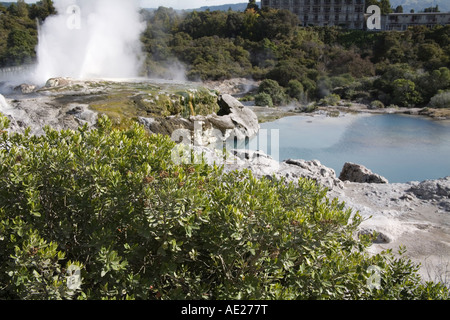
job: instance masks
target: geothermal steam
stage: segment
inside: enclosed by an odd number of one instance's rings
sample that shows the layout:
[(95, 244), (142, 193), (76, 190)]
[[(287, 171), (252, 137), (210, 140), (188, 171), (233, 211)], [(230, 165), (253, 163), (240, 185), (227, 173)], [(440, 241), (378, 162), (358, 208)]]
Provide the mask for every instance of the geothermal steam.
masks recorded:
[(138, 76), (141, 58), (140, 36), (145, 27), (140, 18), (138, 0), (56, 0), (55, 4), (58, 14), (47, 18), (44, 24), (39, 28), (39, 44), (37, 50), (38, 64), (35, 75), (35, 82), (42, 83), (52, 77), (69, 77), (78, 79), (97, 78), (125, 78)]

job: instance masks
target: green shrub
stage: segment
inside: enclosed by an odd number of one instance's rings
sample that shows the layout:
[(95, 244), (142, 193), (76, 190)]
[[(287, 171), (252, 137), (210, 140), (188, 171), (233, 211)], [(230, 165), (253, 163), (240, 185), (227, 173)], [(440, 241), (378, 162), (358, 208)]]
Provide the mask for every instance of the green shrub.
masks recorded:
[(272, 97), (267, 93), (261, 92), (263, 93), (258, 93), (255, 97), (255, 105), (260, 106), (266, 106), (271, 107), (275, 106), (273, 104)]
[(398, 105), (401, 107), (410, 107), (419, 104), (422, 100), (420, 93), (416, 90), (416, 86), (414, 82), (410, 80), (404, 79), (397, 79), (392, 83), (393, 91), (392, 95), (393, 99), (393, 103)]
[(318, 106), (317, 103), (313, 102), (315, 103), (310, 103), (302, 108), (302, 112), (309, 113), (311, 113), (317, 110)]
[(429, 105), (429, 107), (434, 108), (450, 108), (450, 91), (442, 91), (440, 92), (431, 98)]
[(380, 109), (385, 108), (385, 106), (382, 101), (377, 100), (375, 100), (370, 103), (370, 108), (373, 109)]
[(328, 95), (319, 101), (319, 104), (323, 106), (336, 106), (341, 99), (339, 95), (335, 94), (330, 94)]
[(303, 101), (305, 98), (304, 88), (301, 82), (297, 80), (290, 80), (288, 84), (287, 92), (290, 97), (297, 100), (298, 101)]
[(270, 95), (274, 105), (280, 105), (285, 104), (288, 100), (283, 87), (279, 85), (277, 81), (269, 79), (266, 79), (261, 82), (258, 89), (258, 93), (265, 93), (269, 95)]
[[(404, 258), (396, 258), (389, 252), (370, 256), (365, 252), (370, 243), (368, 238), (354, 237), (362, 218), (335, 200), (328, 200), (325, 190), (311, 180), (301, 179), (296, 184), (274, 179), (257, 179), (248, 171), (225, 173), (221, 167), (202, 164), (177, 165), (170, 161), (174, 143), (166, 136), (148, 135), (142, 126), (135, 125), (127, 130), (114, 129), (109, 119), (101, 117), (97, 129), (89, 131), (86, 126), (76, 131), (56, 131), (47, 127), (43, 136), (6, 133), (7, 120), (0, 118), (0, 286), (1, 299), (254, 299), (447, 299), (449, 290), (439, 284), (421, 284), (416, 267)], [(377, 266), (381, 279), (379, 288), (370, 286), (370, 266)], [(74, 268), (81, 268), (81, 283), (74, 287), (69, 286)]]

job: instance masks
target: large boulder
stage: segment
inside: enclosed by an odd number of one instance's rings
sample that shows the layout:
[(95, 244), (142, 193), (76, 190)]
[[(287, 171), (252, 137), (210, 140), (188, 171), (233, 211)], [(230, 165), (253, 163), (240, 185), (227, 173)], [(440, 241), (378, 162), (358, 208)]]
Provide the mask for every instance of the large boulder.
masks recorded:
[(215, 128), (224, 131), (232, 129), (232, 134), (240, 140), (256, 136), (260, 128), (258, 118), (254, 112), (249, 108), (244, 106), (240, 101), (228, 94), (219, 96), (218, 102), (220, 109), (217, 113), (217, 115), (211, 115), (207, 117), (208, 121), (212, 123)]
[(329, 168), (320, 163), (320, 161), (316, 160), (309, 161), (301, 159), (290, 159), (283, 162), (290, 166), (284, 171), (289, 171), (289, 175), (296, 179), (301, 178), (308, 178), (316, 181), (320, 185), (329, 189), (333, 189), (337, 188), (338, 190), (343, 188), (343, 182), (337, 179), (335, 171), (331, 168)]
[(183, 118), (174, 116), (168, 116), (170, 117), (155, 118), (151, 118), (139, 117), (137, 120), (153, 133), (158, 134), (168, 135), (172, 135), (174, 131), (181, 129), (182, 130), (186, 130), (193, 131), (194, 125), (192, 121), (188, 119)]
[(362, 165), (351, 163), (345, 163), (342, 171), (339, 177), (340, 180), (358, 183), (366, 183), (385, 184), (389, 183), (387, 179), (379, 175), (374, 173), (370, 170)]
[[(153, 133), (159, 133), (172, 136), (178, 132), (177, 130), (190, 131), (192, 134), (194, 130), (201, 130), (201, 134), (202, 138), (194, 141), (196, 145), (210, 144), (208, 143), (214, 139), (209, 139), (211, 134), (211, 138), (217, 138), (217, 132), (219, 131), (220, 136), (224, 139), (236, 136), (238, 140), (242, 140), (256, 136), (260, 128), (257, 116), (250, 108), (244, 106), (236, 99), (230, 95), (226, 94), (219, 97), (218, 102), (220, 109), (217, 113), (205, 116), (198, 115), (190, 117), (186, 119), (180, 117), (150, 118), (141, 117), (139, 120), (147, 129)], [(207, 140), (207, 144), (202, 142)], [(196, 131), (196, 135), (200, 134)]]
[(296, 182), (301, 178), (306, 178), (316, 181), (317, 184), (330, 190), (334, 189), (338, 191), (344, 188), (343, 182), (336, 178), (335, 171), (323, 165), (317, 160), (310, 161), (299, 159), (291, 159), (281, 162), (279, 162), (268, 155), (261, 151), (246, 150), (232, 150), (232, 154), (241, 161), (233, 163), (227, 163), (226, 169), (232, 170), (238, 170), (249, 169), (256, 177), (260, 178), (264, 177), (268, 178), (283, 179), (288, 182)]
[(14, 91), (19, 92), (24, 94), (28, 94), (32, 93), (36, 90), (36, 86), (35, 85), (23, 83), (19, 85), (14, 88)]
[(56, 78), (52, 78), (48, 79), (45, 85), (46, 88), (53, 88), (65, 86), (70, 85), (71, 81), (67, 78), (57, 77)]

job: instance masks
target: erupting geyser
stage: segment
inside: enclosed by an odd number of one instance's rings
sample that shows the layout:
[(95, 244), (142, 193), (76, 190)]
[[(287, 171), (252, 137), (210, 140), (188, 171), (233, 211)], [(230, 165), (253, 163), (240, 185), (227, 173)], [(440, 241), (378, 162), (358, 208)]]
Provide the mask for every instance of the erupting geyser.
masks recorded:
[(134, 0), (58, 0), (54, 3), (59, 15), (48, 17), (39, 30), (39, 42), (37, 50), (38, 64), (34, 78), (37, 83), (43, 83), (53, 77), (67, 77), (79, 79), (98, 78), (119, 78), (138, 77), (141, 59), (141, 47), (140, 36), (145, 27), (140, 15), (138, 1)]

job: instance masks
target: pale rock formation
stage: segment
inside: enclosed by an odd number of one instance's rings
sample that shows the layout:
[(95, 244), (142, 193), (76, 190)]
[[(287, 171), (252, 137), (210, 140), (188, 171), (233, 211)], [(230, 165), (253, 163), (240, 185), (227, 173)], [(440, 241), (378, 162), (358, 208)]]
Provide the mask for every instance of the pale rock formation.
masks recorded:
[(177, 137), (181, 135), (197, 135), (190, 140), (194, 145), (207, 145), (214, 144), (219, 139), (225, 140), (231, 137), (235, 137), (239, 140), (249, 139), (255, 136), (258, 132), (260, 127), (257, 116), (250, 108), (246, 107), (236, 99), (230, 95), (225, 94), (219, 97), (218, 102), (220, 109), (217, 114), (213, 114), (205, 116), (192, 116), (188, 119), (175, 116), (160, 118), (150, 118), (140, 117), (139, 120), (151, 133), (159, 133)]

